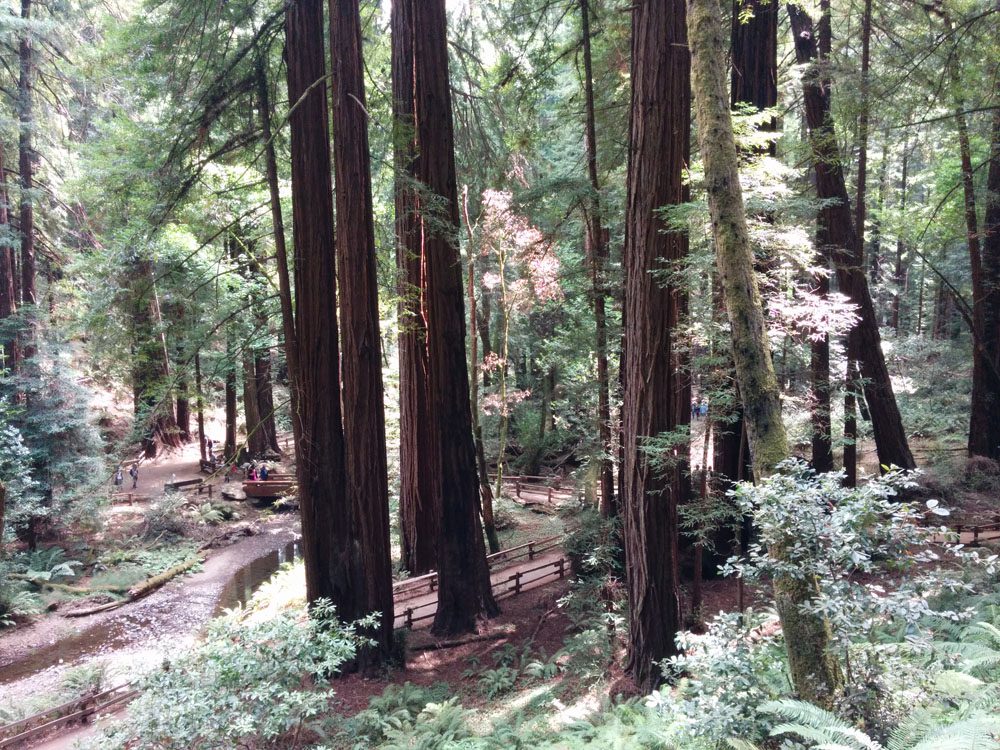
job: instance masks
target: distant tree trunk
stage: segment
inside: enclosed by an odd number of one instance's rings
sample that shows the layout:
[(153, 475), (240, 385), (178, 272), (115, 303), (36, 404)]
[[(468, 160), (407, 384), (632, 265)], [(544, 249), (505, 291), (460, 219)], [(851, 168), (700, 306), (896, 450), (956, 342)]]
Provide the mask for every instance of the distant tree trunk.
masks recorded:
[[(480, 287), (480, 310), (478, 311), (476, 323), (482, 346), (481, 362), (485, 364), (491, 360), (493, 352), (491, 333), (492, 304), (491, 306), (492, 292), (481, 282)], [(491, 384), (491, 372), (484, 367), (482, 374), (483, 386), (488, 388)]]
[(395, 224), (399, 303), (400, 484), (400, 538), (402, 567), (415, 576), (436, 569), (441, 510), (433, 482), (436, 461), (433, 454), (427, 376), (427, 335), (425, 266), (419, 218), (416, 213), (415, 171), (416, 145), (414, 110), (412, 7), (410, 0), (393, 0), (391, 9), (394, 164)]
[[(258, 110), (264, 143), (265, 168), (269, 194), (278, 278), (284, 348), (288, 373), (290, 410), (294, 441), (297, 452), (301, 434), (301, 421), (298, 417), (298, 375), (297, 340), (283, 217), (281, 206), (280, 189), (271, 122), (270, 94), (267, 80), (265, 55), (262, 51), (257, 57), (257, 84)], [(275, 435), (275, 450), (279, 449)]]
[[(732, 22), (730, 44), (732, 58), (730, 100), (732, 105), (749, 104), (760, 110), (776, 107), (777, 101), (777, 46), (778, 8), (776, 3), (763, 0), (734, 0), (731, 16)], [(772, 131), (778, 127), (776, 121), (772, 120), (761, 130)], [(769, 148), (770, 155), (775, 155), (776, 148), (773, 142)]]
[(200, 460), (204, 461), (208, 460), (205, 429), (203, 387), (200, 360), (200, 352), (195, 352), (195, 392), (198, 430), (199, 436)]
[(238, 460), (237, 451), (237, 425), (238, 415), (237, 394), (236, 355), (232, 340), (232, 334), (227, 334), (227, 357), (225, 383), (225, 435), (223, 455), (227, 462)]
[(363, 590), (352, 504), (347, 492), (341, 411), (331, 172), (324, 41), (323, 0), (293, 0), (286, 4), (285, 26), (289, 101), (299, 103), (290, 116), (293, 230), (296, 259), (295, 269), (297, 357), (295, 377), (298, 391), (297, 408), (292, 418), (298, 420), (297, 473), (301, 513), (307, 601), (327, 598), (336, 606), (339, 617), (348, 622), (366, 614), (361, 597)]
[[(890, 324), (898, 336), (900, 332), (901, 318), (901, 301), (905, 293), (906, 279), (904, 260), (906, 246), (901, 231), (897, 239), (893, 278), (895, 289), (892, 303)], [(905, 217), (907, 197), (909, 156), (908, 141), (904, 141), (904, 148), (902, 160), (902, 168), (900, 192), (900, 214)]]
[(467, 290), (469, 309), (470, 373), (470, 405), (479, 479), (479, 489), (484, 529), (491, 554), (501, 551), (495, 523), (493, 506), (494, 497), (490, 482), (483, 441), (481, 424), (479, 416), (479, 394), (477, 328), (477, 311), (475, 271), (475, 259), (473, 246), (474, 238), (468, 210), (468, 190), (466, 185), (463, 191), (463, 216), (468, 235), (469, 247)]
[(654, 278), (652, 270), (678, 267), (688, 253), (687, 233), (671, 232), (658, 212), (661, 206), (681, 204), (685, 199), (683, 177), (689, 146), (689, 58), (686, 46), (684, 2), (642, 0), (632, 7), (632, 95), (624, 259), (625, 273), (625, 384), (623, 409), (624, 487), (622, 498), (629, 598), (630, 643), (627, 669), (641, 690), (655, 689), (661, 679), (660, 662), (676, 652), (675, 637), (679, 626), (677, 506), (687, 499), (687, 443), (682, 441), (666, 459), (673, 462), (671, 469), (654, 469), (642, 447), (646, 440), (676, 430), (690, 413), (688, 399), (679, 415), (677, 393), (689, 386), (677, 368), (680, 314), (685, 305), (685, 291)]
[(841, 165), (830, 107), (831, 88), (826, 67), (817, 54), (817, 39), (812, 19), (803, 9), (790, 4), (789, 9), (797, 62), (807, 67), (802, 80), (809, 137), (813, 155), (818, 196), (829, 203), (820, 209), (821, 219), (828, 231), (827, 236), (840, 288), (858, 308), (860, 320), (850, 335), (851, 346), (857, 357), (864, 382), (864, 393), (871, 415), (880, 464), (914, 469), (915, 464), (908, 445), (881, 345), (881, 339), (862, 261), (856, 256), (859, 245)]
[(435, 490), (440, 496), (441, 525), (438, 540), (439, 597), (432, 632), (440, 635), (473, 631), (478, 615), (493, 616), (500, 612), (492, 594), (477, 501), (478, 481), (473, 439), (465, 340), (464, 298), (457, 234), (459, 223), (451, 98), (449, 83), (445, 0), (409, 0), (414, 66), (414, 112), (417, 149), (415, 172), (422, 189), (417, 195), (416, 209), (420, 218), (426, 273), (426, 304), (428, 351), (428, 380), (435, 467)]
[(133, 354), (132, 373), (136, 415), (141, 420), (142, 446), (146, 456), (151, 459), (157, 455), (159, 445), (179, 448), (181, 441), (167, 382), (170, 373), (167, 348), (162, 328), (162, 318), (156, 290), (153, 262), (148, 259), (138, 259), (131, 265), (132, 291)]
[(179, 438), (182, 443), (188, 443), (191, 437), (190, 430), (190, 406), (188, 389), (189, 385), (187, 378), (182, 375), (177, 379), (176, 418)]
[[(32, 139), (34, 127), (34, 86), (35, 72), (33, 43), (30, 28), (33, 0), (21, 0), (21, 18), (24, 26), (19, 45), (20, 74), (19, 79), (18, 112), (20, 128), (19, 135), (19, 161), (21, 196), (19, 229), (21, 234), (21, 299), (24, 305), (37, 305), (35, 235), (33, 206), (34, 174), (35, 158)], [(29, 340), (23, 353), (27, 357), (33, 356), (34, 343)]]
[(601, 453), (599, 462), (600, 512), (606, 518), (616, 515), (617, 509), (614, 492), (614, 470), (611, 458), (613, 446), (610, 416), (610, 391), (607, 331), (605, 267), (607, 263), (608, 252), (603, 224), (598, 167), (590, 20), (590, 0), (580, 0), (584, 69), (585, 119), (585, 141), (588, 177), (592, 194), (586, 213), (586, 243), (591, 274), (591, 289), (596, 331), (595, 346), (597, 373), (598, 405), (597, 419)]
[(361, 572), (365, 588), (357, 594), (362, 612), (380, 614), (379, 626), (365, 633), (375, 644), (360, 651), (361, 667), (369, 668), (387, 661), (391, 654), (394, 612), (393, 607), (384, 403), (372, 191), (359, 0), (329, 0), (329, 25), (333, 98), (334, 152), (338, 278), (341, 316), (344, 438), (346, 445), (347, 493), (351, 500), (360, 544)]
[(5, 552), (3, 540), (5, 528), (5, 519), (7, 490), (5, 484), (0, 480), (0, 559), (5, 558)]
[[(0, 325), (10, 325), (3, 322), (17, 313), (17, 287), (15, 276), (17, 271), (15, 249), (8, 239), (14, 233), (10, 223), (8, 196), (2, 146), (0, 146)], [(13, 373), (18, 370), (19, 348), (17, 336), (8, 334), (0, 337), (0, 346), (2, 353), (0, 360), (0, 374), (5, 370)]]
[(1000, 457), (1000, 387), (997, 374), (1000, 370), (1000, 109), (995, 109), (993, 115), (990, 156), (987, 178), (982, 248), (982, 272), (985, 298), (983, 302), (983, 325), (981, 341), (985, 366), (988, 396), (983, 400), (990, 414), (986, 427), (987, 435), (977, 442), (976, 449), (996, 460)]
[[(834, 470), (834, 463), (832, 450), (831, 427), (830, 341), (828, 333), (817, 339), (814, 335), (810, 342), (811, 348), (811, 369), (812, 391), (811, 416), (812, 430), (811, 443), (812, 466), (818, 472), (829, 472)], [(825, 297), (829, 289), (829, 280), (824, 275), (819, 283), (818, 296)]]
[(843, 484), (848, 487), (854, 487), (857, 483), (857, 394), (858, 374), (856, 360), (849, 355), (846, 360), (844, 406), (844, 439), (843, 462), (845, 476)]
[(255, 352), (253, 362), (258, 411), (260, 418), (260, 429), (264, 450), (279, 453), (280, 449), (278, 442), (273, 394), (271, 355), (269, 349), (263, 348)]
[(242, 354), (243, 390), (244, 416), (247, 436), (247, 450), (250, 455), (256, 458), (262, 455), (268, 448), (265, 435), (262, 428), (258, 394), (254, 354), (249, 347), (245, 347)]
[[(722, 59), (717, 53), (723, 46), (718, 21), (722, 13), (715, 0), (690, 0), (688, 24), (692, 59), (692, 87), (716, 250), (733, 340), (733, 350), (740, 390), (744, 403), (755, 472), (759, 479), (773, 471), (775, 465), (788, 456), (787, 440), (781, 417), (780, 393), (774, 372), (753, 261), (737, 167), (739, 163), (725, 93), (725, 73)], [(839, 668), (831, 653), (831, 632), (822, 617), (801, 610), (819, 593), (816, 581), (779, 575), (774, 580), (775, 599), (782, 625), (793, 685), (802, 699), (830, 707), (842, 681)], [(770, 551), (780, 557), (783, 552), (779, 544)]]

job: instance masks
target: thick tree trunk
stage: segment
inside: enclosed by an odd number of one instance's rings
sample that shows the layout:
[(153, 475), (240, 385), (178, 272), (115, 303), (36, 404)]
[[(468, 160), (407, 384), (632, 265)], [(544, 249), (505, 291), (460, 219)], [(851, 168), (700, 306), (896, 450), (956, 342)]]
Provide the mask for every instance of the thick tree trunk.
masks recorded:
[[(730, 40), (732, 61), (730, 95), (731, 105), (750, 104), (760, 110), (776, 107), (777, 101), (777, 49), (778, 7), (776, 3), (763, 0), (734, 0), (731, 18), (731, 35)], [(773, 119), (763, 130), (776, 130), (777, 124)], [(772, 143), (768, 152), (773, 156), (776, 152), (776, 145)]]
[[(685, 9), (682, 0), (667, 2), (643, 0), (632, 7), (632, 94), (624, 259), (625, 273), (625, 387), (622, 413), (624, 449), (622, 505), (626, 553), (630, 632), (628, 670), (641, 690), (655, 689), (661, 679), (660, 662), (676, 652), (675, 636), (679, 626), (677, 506), (687, 499), (688, 446), (684, 440), (672, 450), (672, 469), (654, 469), (642, 446), (646, 440), (677, 429), (690, 418), (689, 383), (678, 367), (680, 347), (676, 327), (686, 303), (684, 290), (660, 282), (651, 271), (679, 267), (688, 252), (687, 233), (669, 231), (658, 209), (685, 201), (683, 175), (689, 150), (690, 100), (689, 57), (686, 46)], [(679, 411), (679, 393), (687, 394)]]
[[(996, 316), (997, 277), (991, 279), (989, 289), (985, 279), (983, 257), (980, 240), (970, 139), (963, 100), (959, 99), (956, 105), (956, 120), (960, 150), (967, 243), (971, 271), (972, 291), (973, 367), (968, 454), (1000, 458), (1000, 388), (995, 369), (991, 372), (990, 365), (997, 360), (996, 319), (990, 321), (992, 330), (987, 331), (987, 308), (991, 306), (990, 317)], [(943, 330), (953, 314), (950, 304), (941, 316)], [(953, 73), (953, 85), (958, 85), (957, 76)], [(991, 171), (993, 166), (991, 149)]]
[(400, 440), (400, 536), (402, 568), (415, 575), (424, 574), (436, 568), (441, 513), (433, 483), (434, 460), (428, 397), (427, 368), (427, 337), (425, 268), (419, 218), (416, 213), (415, 171), (416, 139), (414, 116), (412, 4), (409, 0), (394, 0), (391, 7), (393, 113), (394, 133), (396, 262), (398, 275)]
[(416, 209), (420, 219), (426, 274), (426, 298), (429, 402), (435, 467), (434, 488), (440, 497), (441, 524), (438, 541), (439, 598), (432, 631), (440, 635), (472, 631), (480, 615), (493, 616), (500, 612), (492, 594), (477, 503), (478, 481), (473, 437), (465, 340), (464, 296), (457, 235), (459, 223), (452, 114), (448, 69), (445, 0), (409, 0), (414, 66), (414, 114), (417, 149), (415, 172), (422, 189), (416, 196)]
[[(780, 394), (772, 364), (759, 291), (753, 268), (753, 261), (737, 167), (738, 159), (725, 88), (725, 69), (717, 51), (723, 47), (719, 26), (722, 14), (716, 0), (690, 0), (688, 23), (692, 61), (692, 86), (717, 256), (733, 338), (733, 350), (740, 390), (744, 403), (755, 472), (759, 478), (767, 475), (789, 452), (781, 417)], [(829, 707), (842, 681), (839, 669), (830, 652), (831, 630), (821, 617), (802, 612), (818, 591), (814, 580), (777, 576), (774, 582), (775, 598), (784, 633), (793, 684), (802, 699)], [(782, 549), (774, 548), (771, 554), (782, 555)]]
[(857, 485), (857, 395), (858, 375), (856, 361), (852, 356), (847, 356), (846, 368), (844, 406), (844, 440), (843, 463), (845, 475), (844, 486), (853, 487)]
[(178, 379), (177, 386), (176, 409), (176, 419), (178, 430), (179, 439), (183, 444), (189, 442), (191, 436), (190, 429), (190, 404), (188, 390), (189, 386), (187, 378), (182, 376)]
[(369, 613), (363, 607), (361, 571), (352, 504), (347, 494), (341, 411), (331, 172), (324, 41), (323, 0), (293, 0), (286, 4), (285, 26), (289, 101), (298, 103), (290, 116), (293, 229), (295, 252), (296, 387), (299, 393), (293, 419), (298, 421), (297, 469), (307, 600), (330, 599), (340, 618), (348, 622)]
[(597, 419), (601, 453), (599, 462), (600, 512), (606, 518), (614, 516), (617, 512), (614, 491), (614, 470), (611, 458), (613, 447), (610, 417), (610, 388), (608, 358), (605, 267), (607, 263), (608, 253), (603, 224), (598, 167), (590, 20), (590, 0), (580, 0), (584, 69), (585, 123), (585, 138), (588, 178), (592, 195), (586, 211), (586, 245), (591, 274), (591, 289), (595, 323), (595, 348), (597, 371), (598, 407)]
[(859, 322), (851, 333), (851, 348), (857, 357), (864, 382), (864, 394), (870, 410), (880, 464), (910, 469), (915, 467), (895, 398), (881, 343), (881, 339), (862, 261), (856, 256), (859, 245), (843, 174), (830, 107), (830, 85), (825, 66), (817, 54), (817, 39), (812, 19), (798, 6), (788, 5), (797, 62), (806, 67), (802, 81), (809, 138), (813, 154), (818, 196), (827, 204), (820, 210), (819, 220), (827, 229), (827, 239), (841, 291), (858, 307)]
[[(277, 166), (271, 123), (271, 108), (264, 53), (260, 52), (257, 59), (257, 84), (258, 110), (264, 142), (265, 167), (272, 221), (279, 286), (279, 294), (287, 371), (288, 371), (290, 411), (296, 452), (300, 441), (301, 421), (298, 417), (298, 375), (297, 340), (289, 269)], [(274, 449), (278, 450), (276, 433)]]
[(373, 208), (359, 0), (329, 0), (329, 22), (333, 99), (334, 150), (338, 278), (341, 316), (344, 438), (346, 445), (347, 492), (353, 507), (364, 587), (357, 595), (364, 612), (381, 615), (377, 626), (367, 634), (375, 643), (358, 654), (362, 666), (368, 668), (389, 660), (392, 645), (393, 617), (392, 579), (389, 528), (389, 509), (381, 345), (379, 322)]

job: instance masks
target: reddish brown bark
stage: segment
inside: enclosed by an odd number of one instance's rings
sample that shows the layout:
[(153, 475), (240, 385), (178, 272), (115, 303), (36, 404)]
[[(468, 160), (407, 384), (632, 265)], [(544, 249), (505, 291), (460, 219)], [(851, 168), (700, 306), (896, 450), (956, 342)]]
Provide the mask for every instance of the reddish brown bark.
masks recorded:
[(331, 600), (344, 622), (365, 615), (360, 595), (364, 589), (357, 554), (352, 505), (346, 491), (346, 476), (340, 400), (339, 347), (337, 335), (337, 300), (334, 261), (334, 229), (324, 41), (323, 0), (293, 0), (286, 4), (285, 28), (289, 101), (297, 103), (290, 116), (293, 233), (295, 249), (295, 313), (297, 344), (297, 408), (292, 418), (298, 420), (297, 473), (302, 522), (302, 542), (308, 602), (323, 598)]
[(357, 0), (329, 0), (329, 21), (333, 99), (334, 159), (336, 190), (337, 253), (341, 322), (344, 437), (346, 444), (347, 492), (353, 507), (364, 587), (357, 595), (364, 612), (381, 615), (378, 625), (366, 633), (375, 643), (358, 654), (365, 668), (388, 660), (392, 646), (393, 612), (384, 403), (372, 195), (360, 12)]
[[(731, 50), (732, 61), (730, 94), (732, 105), (751, 104), (759, 110), (771, 108), (777, 104), (777, 45), (778, 7), (776, 3), (759, 0), (734, 0), (732, 13)], [(766, 130), (774, 130), (777, 124), (772, 120)], [(769, 149), (772, 156), (775, 152), (775, 147), (773, 143)]]
[(440, 589), (433, 633), (447, 634), (474, 630), (479, 615), (492, 616), (500, 612), (492, 595), (477, 502), (478, 482), (472, 428), (465, 340), (465, 311), (457, 233), (459, 222), (451, 99), (449, 81), (445, 0), (409, 0), (413, 46), (414, 116), (417, 152), (415, 175), (422, 188), (416, 197), (425, 264), (428, 367), (427, 374), (434, 454), (434, 489), (440, 498), (441, 522), (437, 550)]
[(416, 142), (414, 116), (412, 4), (404, 0), (393, 0), (391, 12), (395, 186), (395, 221), (399, 303), (400, 479), (400, 531), (403, 568), (413, 574), (422, 574), (436, 568), (440, 513), (433, 483), (434, 466), (427, 384), (427, 344), (424, 265), (419, 220), (416, 214), (415, 172)]
[[(299, 446), (301, 421), (295, 417), (298, 413), (297, 362), (297, 341), (284, 224), (281, 206), (280, 189), (271, 122), (271, 101), (264, 56), (260, 54), (257, 59), (257, 104), (264, 144), (265, 170), (269, 194), (278, 278), (282, 325), (283, 343), (288, 374), (290, 410), (295, 447)], [(278, 450), (276, 433), (273, 448)], [(270, 410), (273, 415), (273, 402)]]
[(682, 176), (689, 147), (690, 104), (689, 57), (686, 46), (685, 3), (675, 0), (664, 2), (641, 0), (632, 7), (632, 94), (624, 259), (625, 271), (625, 338), (623, 426), (624, 453), (622, 506), (629, 596), (629, 645), (628, 670), (641, 690), (654, 688), (660, 680), (660, 662), (676, 652), (675, 636), (679, 625), (677, 505), (686, 499), (687, 445), (683, 442), (664, 459), (674, 462), (670, 469), (654, 468), (643, 448), (644, 441), (683, 426), (689, 415), (689, 398), (687, 378), (679, 366), (680, 358), (675, 329), (685, 305), (685, 292), (655, 279), (651, 271), (674, 267), (687, 254), (687, 234), (668, 230), (659, 208), (686, 200)]
[(830, 107), (831, 85), (826, 68), (818, 58), (816, 29), (810, 16), (798, 6), (788, 5), (797, 62), (806, 67), (802, 80), (806, 119), (815, 168), (817, 193), (826, 202), (818, 219), (827, 229), (827, 240), (841, 290), (858, 308), (859, 322), (851, 333), (851, 348), (857, 357), (861, 375), (864, 379), (864, 393), (871, 416), (880, 464), (911, 468), (915, 467), (895, 398), (881, 343), (881, 339), (862, 261), (857, 255), (859, 244), (843, 173)]

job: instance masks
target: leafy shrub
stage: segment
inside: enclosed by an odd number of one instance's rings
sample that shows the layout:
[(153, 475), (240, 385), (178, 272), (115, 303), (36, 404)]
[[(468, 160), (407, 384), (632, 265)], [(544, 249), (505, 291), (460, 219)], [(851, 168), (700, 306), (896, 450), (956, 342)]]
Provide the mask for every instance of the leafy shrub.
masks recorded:
[(169, 494), (162, 497), (151, 505), (145, 512), (142, 527), (142, 537), (147, 540), (156, 540), (180, 536), (184, 533), (185, 528), (182, 513), (184, 498), (175, 494)]
[(347, 626), (338, 621), (330, 604), (316, 603), (307, 618), (286, 611), (272, 618), (256, 621), (240, 621), (234, 617), (216, 619), (210, 624), (205, 643), (143, 679), (141, 696), (130, 706), (128, 718), (111, 726), (88, 746), (95, 749), (150, 747), (173, 750), (244, 747), (265, 748), (287, 748), (291, 736), (301, 731), (328, 706), (334, 691), (324, 684), (353, 656), (362, 641), (355, 629), (372, 625), (366, 620)]
[(574, 571), (580, 577), (590, 577), (621, 573), (622, 568), (621, 551), (621, 523), (618, 518), (603, 519), (596, 508), (588, 507), (582, 510), (574, 509), (573, 514), (574, 525), (564, 540), (563, 545), (567, 555), (572, 562)]

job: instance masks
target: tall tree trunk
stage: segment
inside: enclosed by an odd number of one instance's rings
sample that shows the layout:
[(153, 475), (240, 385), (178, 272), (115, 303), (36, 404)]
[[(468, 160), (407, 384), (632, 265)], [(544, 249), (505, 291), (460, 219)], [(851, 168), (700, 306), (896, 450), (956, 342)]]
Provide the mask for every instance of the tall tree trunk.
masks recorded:
[(977, 444), (976, 449), (996, 460), (1000, 457), (1000, 385), (997, 374), (1000, 370), (1000, 109), (995, 109), (993, 115), (990, 156), (987, 178), (982, 247), (982, 269), (984, 294), (981, 344), (983, 348), (982, 355), (985, 361), (987, 396), (983, 398), (984, 407), (990, 415), (984, 426), (987, 433)]
[(585, 141), (588, 177), (592, 194), (586, 212), (586, 243), (591, 274), (591, 289), (595, 323), (595, 351), (597, 363), (598, 410), (597, 417), (601, 452), (599, 462), (600, 510), (603, 517), (613, 517), (617, 512), (614, 491), (614, 475), (611, 457), (613, 449), (610, 415), (610, 395), (607, 330), (605, 267), (607, 263), (608, 251), (604, 232), (598, 167), (590, 20), (590, 0), (580, 0), (584, 69), (585, 119)]
[[(642, 445), (649, 439), (678, 429), (690, 414), (688, 378), (678, 368), (680, 346), (676, 329), (686, 302), (686, 291), (655, 279), (652, 270), (679, 267), (688, 253), (687, 233), (669, 231), (658, 209), (685, 202), (684, 175), (689, 147), (690, 103), (689, 57), (686, 46), (684, 1), (643, 0), (632, 7), (632, 94), (624, 259), (626, 305), (623, 424), (624, 454), (624, 490), (622, 498), (629, 598), (630, 643), (627, 669), (641, 690), (654, 689), (661, 679), (660, 662), (676, 652), (675, 636), (679, 626), (677, 506), (687, 499), (688, 446), (684, 440), (672, 451), (670, 470), (654, 469)], [(679, 414), (677, 394), (688, 391)]]
[[(905, 294), (906, 278), (904, 262), (906, 247), (901, 231), (897, 239), (893, 278), (895, 289), (892, 304), (890, 324), (898, 336), (900, 332), (901, 318), (901, 301)], [(907, 139), (904, 143), (900, 192), (900, 212), (905, 222), (908, 182), (909, 151)]]
[[(482, 345), (482, 354), (480, 360), (484, 364), (491, 361), (493, 353), (491, 333), (492, 305), (492, 293), (481, 281), (480, 286), (480, 309), (477, 315), (476, 324)], [(483, 386), (488, 388), (491, 384), (491, 374), (489, 369), (484, 368), (482, 374)], [(481, 259), (476, 260), (477, 264), (481, 263)], [(481, 280), (483, 274), (479, 274)]]
[(364, 612), (381, 615), (377, 626), (366, 634), (375, 642), (359, 654), (364, 668), (388, 661), (391, 652), (394, 613), (389, 528), (389, 509), (381, 345), (375, 253), (375, 240), (361, 26), (359, 0), (329, 0), (329, 24), (333, 96), (334, 156), (336, 190), (337, 254), (341, 317), (344, 437), (346, 444), (347, 493), (353, 505), (364, 589), (357, 594)]
[[(34, 48), (30, 26), (33, 0), (21, 0), (22, 34), (19, 45), (20, 70), (18, 112), (20, 128), (19, 133), (19, 161), (21, 196), (19, 229), (21, 234), (21, 299), (24, 305), (37, 306), (35, 235), (33, 206), (35, 155), (33, 149), (32, 136), (34, 128)], [(24, 350), (25, 357), (33, 356), (34, 343), (29, 341)]]
[[(989, 371), (989, 361), (994, 353), (986, 338), (986, 305), (989, 293), (985, 285), (975, 191), (975, 177), (972, 161), (971, 147), (964, 101), (959, 97), (954, 109), (959, 141), (965, 218), (972, 287), (972, 315), (973, 365), (968, 454), (1000, 458), (1000, 446), (995, 438), (1000, 432), (1000, 427), (992, 427), (1000, 417), (1000, 390), (996, 386), (996, 379)], [(952, 305), (948, 304), (941, 315), (942, 329), (947, 328), (952, 316)], [(957, 87), (959, 82), (952, 66), (952, 85)], [(942, 290), (942, 294), (951, 302), (949, 291)]]
[(226, 462), (233, 462), (238, 460), (237, 449), (237, 426), (238, 414), (237, 393), (236, 354), (231, 332), (227, 332), (227, 341), (226, 374), (224, 384), (225, 391), (224, 400), (225, 422), (225, 435), (223, 451), (223, 455)]
[(426, 270), (426, 298), (429, 402), (435, 465), (434, 488), (440, 497), (441, 525), (438, 540), (438, 573), (440, 589), (432, 632), (441, 635), (474, 630), (478, 615), (493, 616), (500, 612), (492, 594), (477, 501), (478, 481), (473, 439), (466, 352), (464, 299), (457, 233), (459, 224), (452, 113), (449, 81), (445, 0), (409, 0), (414, 66), (414, 115), (417, 146), (415, 173), (421, 188), (416, 198)]
[(395, 227), (399, 301), (399, 320), (400, 478), (400, 538), (402, 567), (415, 576), (436, 569), (441, 510), (433, 482), (435, 468), (428, 397), (427, 366), (427, 336), (425, 268), (419, 218), (416, 213), (415, 171), (416, 149), (414, 106), (412, 7), (410, 0), (393, 0), (391, 9), (394, 164)]
[[(0, 326), (12, 325), (7, 320), (17, 313), (16, 283), (15, 276), (17, 271), (15, 249), (9, 239), (13, 234), (10, 220), (8, 196), (2, 146), (0, 146)], [(5, 371), (13, 373), (18, 370), (19, 347), (16, 335), (11, 332), (0, 335), (0, 375)]]
[(346, 491), (346, 476), (341, 411), (332, 191), (324, 41), (323, 0), (293, 0), (286, 4), (285, 26), (289, 101), (298, 103), (290, 116), (293, 229), (295, 255), (296, 382), (298, 397), (293, 419), (298, 421), (297, 469), (307, 601), (328, 598), (346, 623), (366, 614), (361, 594), (364, 590), (356, 542), (352, 503)]
[(798, 6), (788, 5), (797, 62), (806, 67), (802, 80), (809, 139), (813, 155), (818, 196), (826, 203), (820, 211), (820, 221), (826, 226), (829, 245), (840, 288), (858, 308), (859, 322), (851, 333), (851, 346), (858, 359), (861, 375), (864, 379), (864, 394), (870, 410), (880, 464), (910, 469), (915, 467), (895, 398), (881, 343), (881, 339), (862, 261), (856, 256), (859, 245), (843, 174), (830, 107), (831, 88), (826, 66), (817, 53), (817, 39), (812, 19)]
[(469, 308), (470, 374), (470, 405), (479, 479), (479, 489), (484, 529), (490, 552), (494, 554), (500, 551), (500, 545), (495, 523), (493, 506), (494, 497), (489, 478), (488, 467), (486, 462), (479, 411), (479, 394), (477, 329), (477, 306), (476, 295), (474, 238), (468, 210), (468, 189), (466, 185), (463, 191), (463, 216), (469, 240), (467, 292)]
[(204, 461), (208, 460), (205, 429), (204, 410), (204, 404), (200, 356), (200, 352), (195, 352), (195, 392), (197, 419), (199, 438), (200, 460)]
[(857, 484), (857, 393), (858, 376), (856, 360), (848, 355), (846, 365), (844, 404), (844, 440), (843, 463), (845, 475), (844, 486), (853, 487)]
[[(719, 21), (722, 15), (716, 0), (690, 0), (688, 23), (692, 61), (692, 86), (718, 263), (731, 327), (738, 382), (744, 403), (755, 474), (760, 478), (773, 471), (775, 465), (788, 456), (787, 440), (781, 417), (780, 394), (773, 367), (753, 261), (737, 167), (739, 163), (726, 95), (724, 64), (717, 51), (723, 47)], [(775, 598), (784, 634), (793, 684), (802, 699), (830, 707), (841, 682), (840, 670), (830, 652), (831, 630), (821, 617), (802, 610), (819, 592), (815, 581), (779, 575), (774, 580)], [(779, 546), (771, 551), (780, 557), (782, 550)]]
[[(296, 456), (301, 434), (301, 421), (298, 417), (298, 375), (297, 340), (284, 225), (281, 204), (277, 165), (271, 122), (271, 103), (266, 71), (266, 59), (263, 51), (257, 55), (257, 86), (258, 110), (264, 143), (265, 168), (269, 194), (278, 278), (284, 348), (288, 373), (290, 410)], [(277, 450), (277, 438), (275, 434), (275, 449)]]

